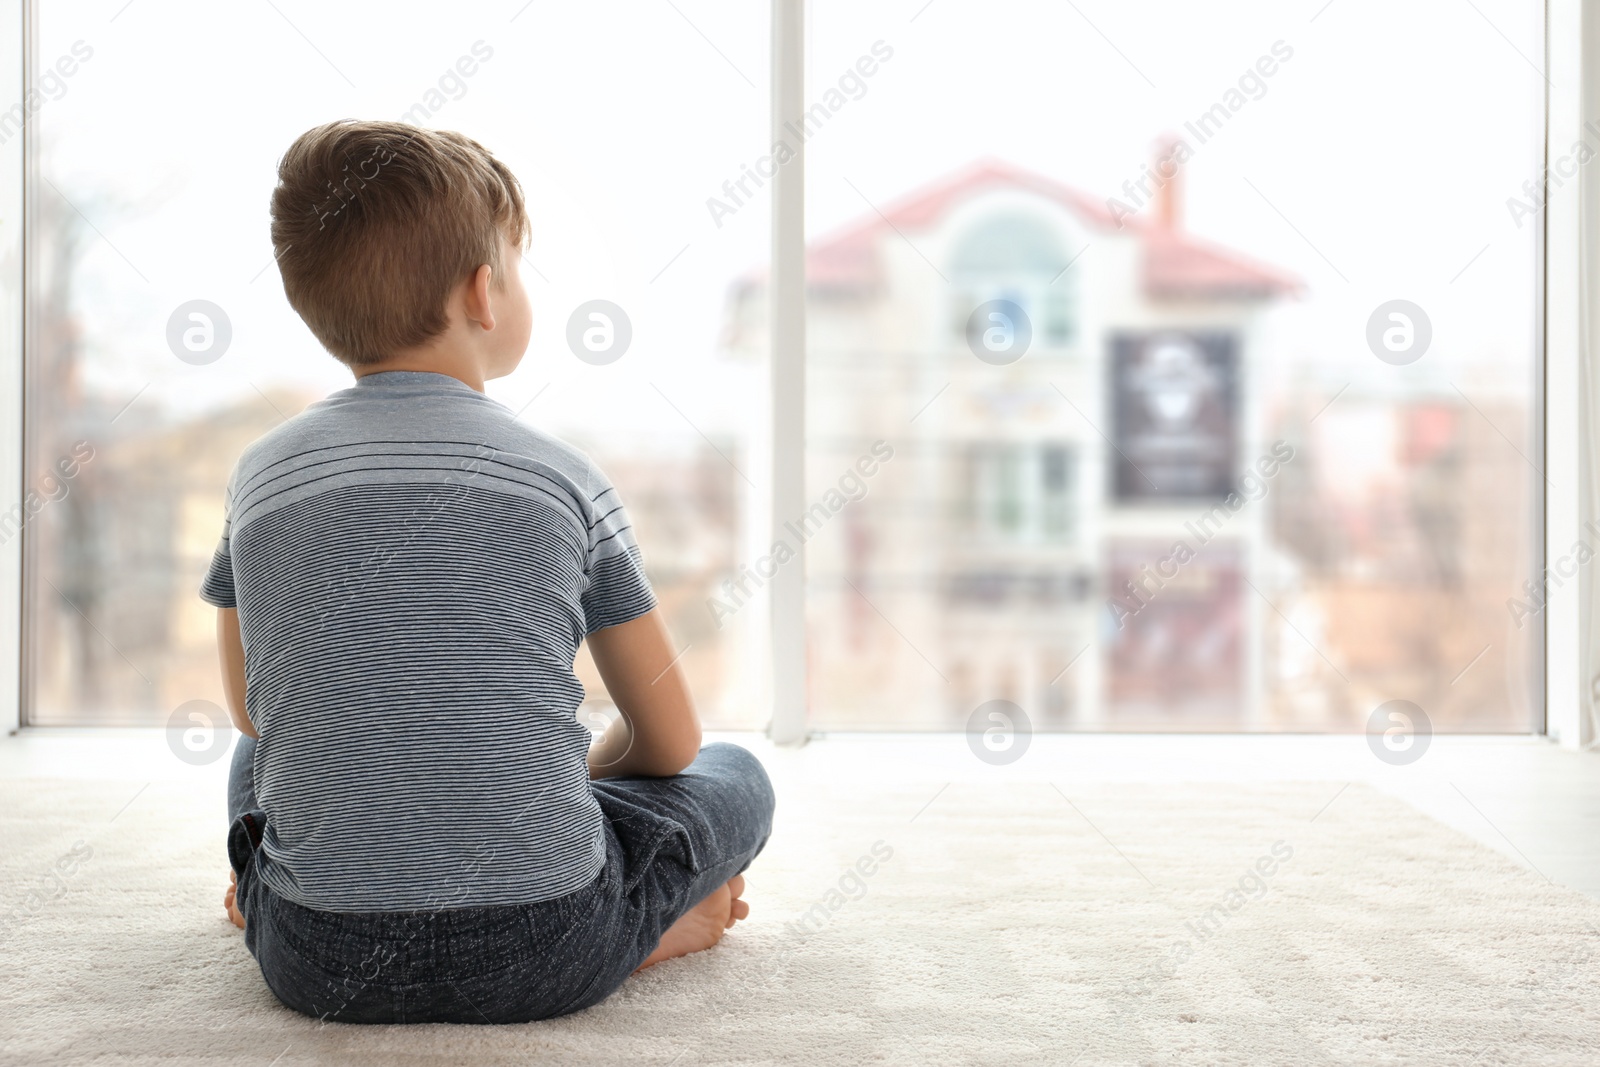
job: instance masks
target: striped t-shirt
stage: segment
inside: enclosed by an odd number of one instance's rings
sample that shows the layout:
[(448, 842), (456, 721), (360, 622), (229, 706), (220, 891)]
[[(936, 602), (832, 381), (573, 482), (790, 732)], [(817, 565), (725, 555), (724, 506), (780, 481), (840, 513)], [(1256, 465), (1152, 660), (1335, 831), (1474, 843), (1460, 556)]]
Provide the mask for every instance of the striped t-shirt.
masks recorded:
[(590, 790), (586, 759), (590, 733), (575, 717), (584, 691), (572, 668), (584, 635), (640, 617), (656, 603), (618, 494), (589, 459), (576, 449), (519, 423), (508, 409), (452, 377), (426, 372), (382, 372), (319, 402), (245, 449), (229, 483), (225, 529), (201, 591), (208, 603), (237, 608), (245, 652), (247, 710), (260, 735), (254, 767), (257, 798), (269, 821), (257, 859), (260, 878), (275, 892), (305, 906), (328, 911), (400, 911), (537, 902), (586, 886), (603, 863), (602, 815)]

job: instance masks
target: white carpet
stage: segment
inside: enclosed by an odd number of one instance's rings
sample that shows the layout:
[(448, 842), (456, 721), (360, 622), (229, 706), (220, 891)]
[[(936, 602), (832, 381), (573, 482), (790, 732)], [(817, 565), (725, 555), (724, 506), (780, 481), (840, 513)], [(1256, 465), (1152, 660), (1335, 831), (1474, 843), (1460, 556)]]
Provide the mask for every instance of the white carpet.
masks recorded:
[[(0, 780), (0, 1061), (9, 1064), (538, 1064), (1081, 1064), (1600, 1064), (1600, 902), (1559, 887), (1367, 787), (1330, 784), (1140, 786), (1025, 783), (889, 789), (851, 780), (826, 795), (780, 795), (779, 829), (749, 877), (753, 915), (712, 952), (658, 966), (586, 1014), (514, 1027), (317, 1025), (278, 1006), (219, 906), (225, 874), (218, 807), (179, 783), (132, 784)], [(893, 851), (854, 900), (833, 894), (843, 873), (880, 840)], [(1246, 875), (1280, 841), (1294, 852), (1258, 888)], [(46, 874), (81, 841), (94, 851), (58, 883)], [(789, 926), (815, 904), (838, 906), (811, 935)]]

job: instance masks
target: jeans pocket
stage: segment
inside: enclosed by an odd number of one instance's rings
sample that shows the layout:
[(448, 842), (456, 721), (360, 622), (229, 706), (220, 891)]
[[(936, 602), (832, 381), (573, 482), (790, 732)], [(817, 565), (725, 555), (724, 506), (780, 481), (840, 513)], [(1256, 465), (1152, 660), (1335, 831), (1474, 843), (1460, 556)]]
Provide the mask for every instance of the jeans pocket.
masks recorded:
[(701, 873), (703, 865), (686, 828), (680, 822), (636, 803), (623, 790), (611, 791), (604, 788), (607, 783), (599, 782), (595, 784), (595, 794), (622, 850), (623, 864), (622, 895), (633, 898), (643, 879), (651, 873), (658, 860), (669, 859), (688, 873), (691, 878)]

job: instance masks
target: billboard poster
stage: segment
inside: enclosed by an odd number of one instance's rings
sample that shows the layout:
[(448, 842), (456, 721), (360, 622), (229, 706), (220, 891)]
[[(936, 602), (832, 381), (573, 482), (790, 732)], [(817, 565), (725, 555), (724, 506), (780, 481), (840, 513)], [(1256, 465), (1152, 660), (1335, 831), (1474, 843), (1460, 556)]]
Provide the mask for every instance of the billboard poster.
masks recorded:
[(1232, 490), (1239, 435), (1238, 419), (1237, 338), (1232, 332), (1166, 331), (1115, 334), (1112, 339), (1111, 405), (1113, 420), (1113, 499), (1119, 503), (1220, 500)]

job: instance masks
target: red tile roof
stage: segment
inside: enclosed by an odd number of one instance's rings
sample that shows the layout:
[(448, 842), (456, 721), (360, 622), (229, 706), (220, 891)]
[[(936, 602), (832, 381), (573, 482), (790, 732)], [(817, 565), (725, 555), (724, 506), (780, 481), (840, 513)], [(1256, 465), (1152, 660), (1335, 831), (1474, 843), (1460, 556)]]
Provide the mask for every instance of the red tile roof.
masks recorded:
[[(932, 226), (963, 199), (993, 189), (1023, 189), (1062, 205), (1092, 231), (1115, 232), (1120, 228), (1105, 203), (1059, 182), (997, 161), (984, 161), (926, 186), (807, 248), (808, 288), (824, 291), (869, 291), (880, 287), (883, 277), (877, 246), (886, 233), (922, 230)], [(1298, 278), (1179, 231), (1169, 230), (1143, 214), (1125, 218), (1122, 228), (1131, 231), (1144, 242), (1143, 279), (1146, 294), (1155, 299), (1264, 299), (1301, 290)], [(746, 285), (760, 285), (766, 276), (764, 270), (747, 275)]]

